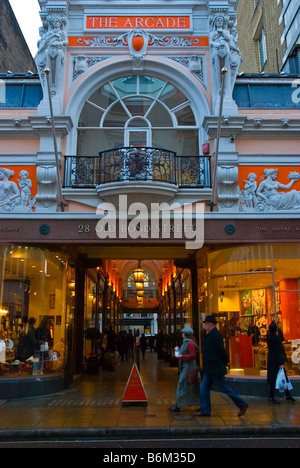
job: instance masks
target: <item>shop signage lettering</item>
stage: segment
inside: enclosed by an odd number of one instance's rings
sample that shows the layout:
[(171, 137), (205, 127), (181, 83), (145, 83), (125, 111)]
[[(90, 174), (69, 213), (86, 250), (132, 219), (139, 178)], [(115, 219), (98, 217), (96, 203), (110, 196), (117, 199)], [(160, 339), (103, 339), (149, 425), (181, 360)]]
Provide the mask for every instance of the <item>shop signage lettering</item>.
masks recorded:
[(0, 232), (19, 232), (19, 228), (18, 227), (8, 226), (0, 226)]
[(159, 29), (163, 30), (190, 29), (190, 16), (138, 16), (140, 17), (132, 16), (106, 16), (90, 15), (86, 17), (86, 30), (119, 29), (124, 30), (128, 29), (131, 30), (137, 27), (144, 29)]
[[(196, 203), (194, 207), (190, 204), (173, 203), (172, 206), (165, 202), (161, 203), (151, 203), (150, 211), (148, 206), (140, 202), (133, 203), (128, 206), (127, 195), (119, 195), (119, 202), (118, 207), (111, 203), (102, 203), (98, 205), (96, 213), (100, 218), (95, 228), (97, 235), (100, 239), (117, 239), (115, 238), (124, 239), (128, 238), (135, 239), (158, 239), (161, 232), (161, 238), (170, 239), (172, 234), (172, 238), (186, 240), (185, 245), (186, 249), (201, 248), (204, 242), (204, 203)], [(195, 229), (192, 228), (195, 221)]]
[(259, 226), (256, 228), (258, 232), (266, 232), (270, 231), (275, 232), (292, 232), (294, 228), (295, 232), (300, 232), (300, 226), (296, 226), (295, 228), (289, 227), (291, 226), (274, 226), (270, 227), (264, 226)]

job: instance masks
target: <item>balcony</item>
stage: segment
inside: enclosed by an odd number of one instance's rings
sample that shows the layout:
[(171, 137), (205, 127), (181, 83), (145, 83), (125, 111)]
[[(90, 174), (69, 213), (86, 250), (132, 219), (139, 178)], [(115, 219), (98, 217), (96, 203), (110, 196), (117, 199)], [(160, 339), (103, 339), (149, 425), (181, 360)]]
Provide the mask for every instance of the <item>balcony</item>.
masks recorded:
[(179, 188), (199, 189), (211, 188), (210, 156), (180, 156), (173, 152), (161, 149), (146, 147), (127, 147), (114, 149), (99, 153), (99, 156), (65, 156), (64, 188), (74, 188), (78, 189), (95, 188), (100, 196), (105, 198), (122, 193), (140, 194), (145, 191), (159, 197), (172, 198)]
[(182, 187), (211, 188), (210, 156), (179, 156), (172, 152), (160, 149), (150, 148), (138, 148), (130, 147), (128, 148), (114, 149), (100, 153), (99, 156), (65, 156), (64, 187), (75, 188), (90, 188), (105, 184), (112, 183), (130, 181), (152, 181), (161, 182), (178, 185)]

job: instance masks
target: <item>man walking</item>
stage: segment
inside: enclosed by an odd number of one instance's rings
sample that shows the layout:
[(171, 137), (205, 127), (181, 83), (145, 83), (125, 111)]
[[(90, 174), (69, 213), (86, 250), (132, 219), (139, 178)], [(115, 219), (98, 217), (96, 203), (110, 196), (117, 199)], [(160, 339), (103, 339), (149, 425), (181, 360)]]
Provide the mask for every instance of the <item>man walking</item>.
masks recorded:
[(229, 360), (223, 344), (223, 338), (216, 326), (216, 318), (212, 315), (205, 318), (204, 325), (207, 335), (205, 340), (203, 352), (203, 369), (204, 373), (200, 388), (200, 411), (194, 414), (194, 416), (201, 417), (206, 417), (211, 415), (211, 405), (210, 394), (213, 382), (219, 391), (229, 396), (239, 409), (238, 417), (244, 415), (248, 407), (247, 403), (229, 387), (226, 384), (224, 376), (227, 374), (226, 365), (229, 365)]

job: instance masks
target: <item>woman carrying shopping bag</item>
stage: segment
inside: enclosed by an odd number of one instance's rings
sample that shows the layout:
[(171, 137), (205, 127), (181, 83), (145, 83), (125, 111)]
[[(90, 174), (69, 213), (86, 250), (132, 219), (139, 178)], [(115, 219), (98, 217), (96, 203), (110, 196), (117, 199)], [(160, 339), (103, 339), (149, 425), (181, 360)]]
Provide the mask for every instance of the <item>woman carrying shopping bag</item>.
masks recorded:
[(179, 360), (179, 379), (176, 397), (176, 404), (171, 408), (168, 409), (173, 412), (179, 412), (181, 406), (195, 406), (199, 405), (200, 391), (200, 384), (197, 378), (192, 384), (188, 378), (188, 374), (194, 372), (197, 376), (197, 364), (196, 360), (197, 352), (197, 346), (192, 338), (194, 333), (190, 327), (184, 327), (182, 330), (183, 343), (177, 356), (175, 355)]
[[(270, 391), (269, 396), (269, 403), (276, 404), (280, 404), (274, 397), (277, 376), (280, 369), (284, 369), (284, 360), (282, 354), (282, 349), (280, 340), (277, 334), (277, 326), (275, 322), (272, 322), (269, 327), (268, 340), (268, 351), (267, 374), (267, 383), (268, 381)], [(288, 389), (285, 389), (286, 400), (290, 402), (294, 402), (295, 400), (290, 393)]]

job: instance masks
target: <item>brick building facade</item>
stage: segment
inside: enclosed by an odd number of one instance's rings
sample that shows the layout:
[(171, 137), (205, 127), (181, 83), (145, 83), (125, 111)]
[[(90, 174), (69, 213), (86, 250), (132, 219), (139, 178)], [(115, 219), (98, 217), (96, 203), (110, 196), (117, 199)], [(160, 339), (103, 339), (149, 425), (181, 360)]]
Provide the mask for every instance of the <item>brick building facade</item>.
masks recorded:
[(0, 12), (1, 10), (0, 19), (0, 73), (5, 73), (9, 70), (12, 72), (25, 73), (29, 70), (35, 73), (36, 67), (33, 58), (24, 37), (8, 0), (0, 0)]
[(286, 42), (281, 40), (284, 30), (284, 22), (281, 17), (283, 5), (281, 0), (277, 1), (269, 0), (239, 0), (237, 10), (237, 25), (239, 40), (239, 45), (244, 59), (239, 70), (245, 73), (258, 73), (262, 72), (269, 73), (280, 73), (282, 66), (282, 62), (286, 49)]

